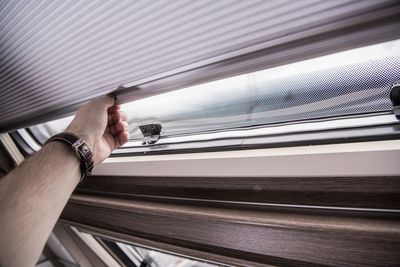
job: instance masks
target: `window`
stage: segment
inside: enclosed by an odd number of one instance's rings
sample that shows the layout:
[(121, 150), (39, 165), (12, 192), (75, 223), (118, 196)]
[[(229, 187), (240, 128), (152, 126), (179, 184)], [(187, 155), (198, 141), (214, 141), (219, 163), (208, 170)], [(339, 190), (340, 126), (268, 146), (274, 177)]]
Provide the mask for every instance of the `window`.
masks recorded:
[[(123, 266), (146, 267), (215, 267), (217, 265), (198, 260), (190, 259), (182, 255), (172, 255), (165, 252), (161, 252), (156, 250), (147, 248), (109, 239), (84, 232), (76, 228), (76, 227), (58, 224), (55, 228), (56, 237), (53, 233), (51, 237), (51, 242), (59, 242), (58, 247), (63, 247), (63, 242), (76, 258), (77, 264), (76, 264), (70, 255), (68, 259), (68, 262), (74, 263), (74, 266), (82, 265), (85, 266), (85, 262), (80, 262), (83, 257), (77, 257), (76, 252), (77, 252), (73, 245), (78, 245), (80, 251), (87, 255), (91, 255), (92, 263), (96, 262), (102, 266)], [(73, 243), (66, 241), (71, 238), (74, 240)], [(57, 239), (61, 238), (61, 242), (62, 243)]]
[[(142, 136), (139, 125), (159, 122), (162, 126), (161, 137), (162, 143), (168, 140), (177, 144), (184, 137), (193, 136), (188, 140), (195, 141), (205, 140), (198, 135), (208, 133), (219, 133), (210, 139), (232, 137), (232, 131), (243, 130), (234, 136), (278, 134), (277, 127), (290, 124), (299, 126), (282, 129), (286, 133), (307, 130), (306, 122), (313, 122), (323, 120), (336, 120), (358, 116), (390, 114), (392, 110), (389, 94), (391, 85), (400, 79), (400, 41), (396, 40), (346, 51), (312, 59), (198, 85), (126, 103), (121, 106), (130, 116), (129, 120), (131, 140), (125, 147), (143, 147), (141, 142)], [(63, 130), (73, 117), (69, 117), (30, 127), (30, 131), (39, 142), (43, 144), (47, 138)], [(389, 118), (380, 116), (373, 119), (352, 122), (352, 126), (365, 126), (366, 124), (387, 123)], [(318, 130), (329, 128), (332, 122), (317, 126)], [(259, 128), (269, 126), (266, 130), (260, 132)], [(390, 116), (389, 122), (394, 122), (393, 116)]]
[[(95, 266), (187, 266), (208, 267), (218, 264), (230, 266), (365, 266), (397, 265), (400, 261), (399, 182), (400, 164), (400, 120), (394, 116), (389, 94), (392, 84), (400, 81), (400, 26), (400, 2), (394, 0), (372, 1), (260, 1), (185, 1), (146, 1), (108, 1), (41, 4), (4, 1), (1, 21), (5, 24), (2, 52), (4, 74), (0, 80), (3, 95), (0, 110), (0, 132), (7, 132), (18, 129), (12, 136), (26, 154), (11, 153), (17, 162), (40, 148), (49, 137), (64, 130), (72, 119), (71, 115), (83, 101), (114, 91), (130, 118), (131, 140), (101, 164), (95, 167), (92, 175), (81, 181), (68, 201), (54, 230), (54, 235), (68, 251), (71, 257), (60, 256), (64, 265)], [(161, 137), (154, 143), (145, 143), (140, 126), (155, 123), (162, 125)], [(19, 152), (6, 133), (1, 140), (10, 152)]]
[(169, 267), (173, 267), (177, 266), (182, 267), (212, 267), (217, 265), (211, 264), (188, 259), (168, 254), (153, 250), (135, 246), (126, 244), (120, 242), (116, 242), (117, 246), (121, 249), (136, 266), (159, 267), (164, 266)]
[(137, 126), (144, 124), (158, 122), (162, 123), (164, 136), (170, 136), (236, 128), (330, 117), (385, 111), (392, 109), (388, 94), (392, 83), (400, 79), (400, 41), (386, 43), (348, 51), (305, 61), (216, 81), (152, 97), (126, 104), (122, 107), (131, 115), (131, 130), (133, 139), (141, 139), (141, 134)]

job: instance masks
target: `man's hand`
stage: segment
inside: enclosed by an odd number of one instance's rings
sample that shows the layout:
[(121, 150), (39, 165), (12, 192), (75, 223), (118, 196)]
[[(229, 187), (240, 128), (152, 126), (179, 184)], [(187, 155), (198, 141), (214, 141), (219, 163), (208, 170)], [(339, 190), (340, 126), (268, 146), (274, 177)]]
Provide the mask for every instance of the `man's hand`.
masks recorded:
[(112, 151), (124, 144), (129, 140), (129, 136), (127, 120), (127, 115), (120, 110), (120, 106), (114, 104), (114, 98), (109, 95), (94, 100), (88, 103), (79, 109), (73, 120), (68, 127), (66, 131), (74, 134), (83, 139), (91, 149), (93, 153), (93, 157), (94, 165), (97, 165), (109, 157)]
[[(71, 149), (59, 142), (51, 142), (45, 146), (0, 180), (0, 266), (34, 266), (43, 248), (48, 237), (70, 196), (78, 183), (81, 174), (79, 164), (76, 158), (72, 156)], [(108, 157), (112, 151), (128, 141), (129, 137), (127, 126), (127, 116), (121, 112), (119, 106), (114, 106), (114, 97), (106, 96), (97, 99), (88, 103), (79, 110), (67, 130), (86, 141), (92, 150), (94, 163), (98, 164)]]

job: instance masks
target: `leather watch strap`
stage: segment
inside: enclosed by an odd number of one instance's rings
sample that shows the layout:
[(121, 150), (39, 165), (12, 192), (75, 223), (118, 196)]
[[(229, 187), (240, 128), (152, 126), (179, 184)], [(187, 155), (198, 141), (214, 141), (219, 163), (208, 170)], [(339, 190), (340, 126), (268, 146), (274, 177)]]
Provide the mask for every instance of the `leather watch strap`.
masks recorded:
[(72, 133), (64, 132), (59, 134), (55, 135), (46, 141), (46, 144), (50, 142), (57, 141), (63, 142), (67, 144), (72, 148), (80, 162), (81, 177), (80, 180), (81, 181), (87, 176), (91, 175), (92, 170), (94, 165), (93, 160), (93, 154), (88, 146), (83, 139), (79, 138), (79, 137)]

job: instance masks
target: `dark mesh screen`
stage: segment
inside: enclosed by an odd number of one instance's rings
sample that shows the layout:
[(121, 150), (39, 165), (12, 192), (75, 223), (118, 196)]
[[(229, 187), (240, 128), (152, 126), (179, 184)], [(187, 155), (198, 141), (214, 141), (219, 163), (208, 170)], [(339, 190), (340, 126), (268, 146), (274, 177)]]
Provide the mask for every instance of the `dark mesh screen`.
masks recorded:
[[(160, 122), (163, 126), (163, 135), (170, 135), (190, 133), (195, 132), (261, 125), (284, 122), (300, 121), (313, 119), (387, 111), (392, 109), (389, 93), (392, 84), (400, 80), (400, 53), (394, 55), (362, 61), (349, 64), (342, 64), (338, 66), (326, 66), (321, 70), (291, 75), (285, 75), (285, 66), (281, 67), (279, 72), (261, 72), (256, 75), (249, 74), (237, 82), (225, 83), (212, 83), (168, 93), (131, 103), (124, 106), (131, 118), (130, 125), (134, 138), (142, 136), (136, 127), (142, 124)], [(277, 73), (284, 73), (283, 77), (273, 79)], [(314, 63), (310, 61), (304, 64), (305, 69)], [(259, 77), (270, 73), (271, 77)]]

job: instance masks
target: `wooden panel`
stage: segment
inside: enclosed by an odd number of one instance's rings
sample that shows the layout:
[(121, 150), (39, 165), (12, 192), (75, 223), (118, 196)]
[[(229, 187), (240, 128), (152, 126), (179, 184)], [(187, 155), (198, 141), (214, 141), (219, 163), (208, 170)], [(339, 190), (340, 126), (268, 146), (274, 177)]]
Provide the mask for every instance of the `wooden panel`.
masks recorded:
[(185, 254), (192, 257), (204, 257), (211, 260), (242, 266), (262, 266), (268, 264), (280, 266), (309, 266), (314, 265), (337, 266), (393, 266), (400, 263), (400, 225), (398, 212), (362, 212), (339, 210), (292, 208), (294, 209), (276, 208), (256, 208), (249, 205), (237, 205), (229, 207), (208, 206), (188, 203), (164, 203), (136, 200), (132, 198), (123, 199), (114, 197), (78, 195), (73, 196), (62, 214), (62, 220), (76, 225), (95, 233), (97, 228), (101, 234), (112, 238), (123, 239), (145, 245), (149, 241), (154, 247), (162, 249), (166, 247), (173, 252)]
[(165, 202), (172, 198), (182, 198), (186, 200), (239, 202), (267, 205), (281, 204), (288, 205), (326, 206), (337, 207), (375, 209), (397, 209), (400, 205), (400, 177), (260, 177), (256, 178), (248, 177), (146, 177), (119, 177), (95, 176), (86, 178), (78, 187), (77, 192), (87, 194), (116, 195), (133, 198), (161, 199)]

